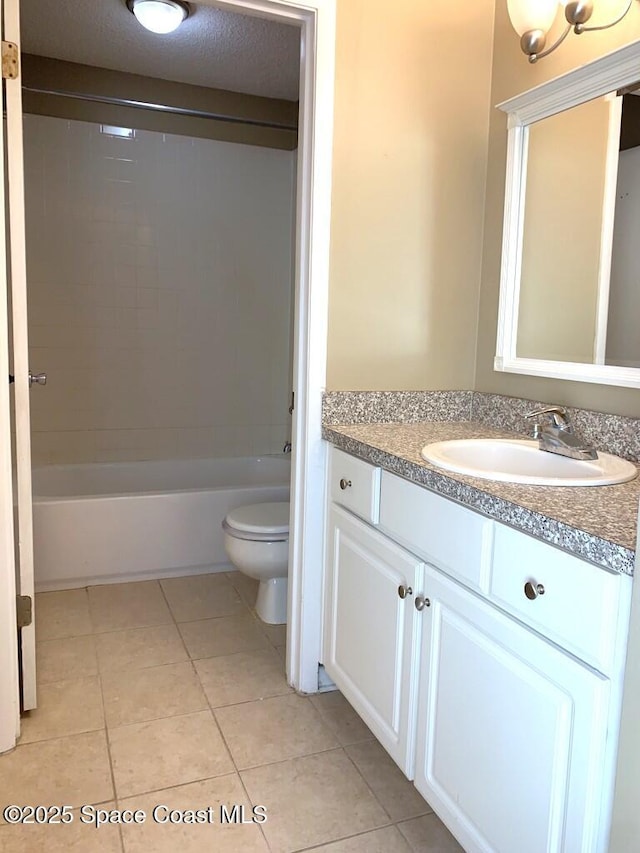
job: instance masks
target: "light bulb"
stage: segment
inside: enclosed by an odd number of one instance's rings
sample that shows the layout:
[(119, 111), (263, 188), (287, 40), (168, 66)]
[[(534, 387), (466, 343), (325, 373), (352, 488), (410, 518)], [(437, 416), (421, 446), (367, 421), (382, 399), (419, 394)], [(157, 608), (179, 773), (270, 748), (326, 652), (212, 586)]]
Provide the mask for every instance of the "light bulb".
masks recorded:
[(129, 7), (140, 24), (148, 30), (158, 34), (167, 34), (174, 31), (188, 15), (187, 7), (169, 0), (133, 0)]
[(513, 27), (520, 37), (529, 32), (539, 30), (546, 34), (553, 24), (558, 8), (558, 0), (507, 0), (507, 9)]

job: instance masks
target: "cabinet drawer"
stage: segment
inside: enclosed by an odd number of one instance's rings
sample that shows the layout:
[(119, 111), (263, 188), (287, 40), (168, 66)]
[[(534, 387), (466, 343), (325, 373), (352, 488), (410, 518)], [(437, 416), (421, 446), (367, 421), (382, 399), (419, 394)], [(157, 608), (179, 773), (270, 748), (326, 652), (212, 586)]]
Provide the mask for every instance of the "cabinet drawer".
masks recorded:
[(604, 673), (611, 669), (618, 633), (619, 614), (623, 581), (627, 579), (597, 567), (532, 537), (502, 525), (496, 525), (493, 562), (490, 582), (489, 597), (500, 606), (553, 641)]
[(373, 524), (377, 524), (379, 519), (380, 489), (380, 469), (366, 462), (332, 447), (329, 468), (329, 478), (331, 499), (336, 503), (350, 510), (362, 518)]
[(489, 578), (493, 525), (491, 520), (442, 497), (385, 471), (382, 475), (380, 521), (380, 528), (415, 553), (421, 556), (443, 571), (475, 589), (486, 592)]

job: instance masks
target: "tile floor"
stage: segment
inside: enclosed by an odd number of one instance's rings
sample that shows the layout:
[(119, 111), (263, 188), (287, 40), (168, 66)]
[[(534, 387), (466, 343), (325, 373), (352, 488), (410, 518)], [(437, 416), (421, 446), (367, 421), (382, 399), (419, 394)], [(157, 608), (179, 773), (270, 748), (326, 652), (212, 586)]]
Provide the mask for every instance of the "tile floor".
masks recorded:
[[(21, 741), (15, 751), (0, 757), (0, 804), (69, 804), (75, 808), (73, 823), (52, 826), (0, 826), (0, 851), (116, 853), (216, 851), (220, 853), (250, 853), (319, 850), (329, 853), (451, 853), (462, 850), (338, 692), (301, 698), (287, 686), (284, 674), (285, 628), (261, 624), (251, 609), (257, 587), (238, 572), (47, 593), (37, 596), (39, 709), (24, 717)], [(109, 809), (144, 809), (149, 817), (143, 825), (94, 827), (81, 821), (78, 808), (86, 803)], [(154, 824), (150, 812), (160, 804), (176, 810), (215, 808), (215, 824)], [(254, 805), (266, 806), (267, 823), (221, 825), (219, 805), (244, 805), (247, 820)]]

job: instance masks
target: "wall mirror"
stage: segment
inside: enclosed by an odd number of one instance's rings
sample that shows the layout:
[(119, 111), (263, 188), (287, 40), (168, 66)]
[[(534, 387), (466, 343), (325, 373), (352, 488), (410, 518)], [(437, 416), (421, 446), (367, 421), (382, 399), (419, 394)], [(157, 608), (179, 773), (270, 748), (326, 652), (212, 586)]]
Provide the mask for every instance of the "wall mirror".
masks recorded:
[(498, 105), (508, 116), (508, 146), (497, 348), (495, 370), (640, 388), (640, 43), (634, 43)]

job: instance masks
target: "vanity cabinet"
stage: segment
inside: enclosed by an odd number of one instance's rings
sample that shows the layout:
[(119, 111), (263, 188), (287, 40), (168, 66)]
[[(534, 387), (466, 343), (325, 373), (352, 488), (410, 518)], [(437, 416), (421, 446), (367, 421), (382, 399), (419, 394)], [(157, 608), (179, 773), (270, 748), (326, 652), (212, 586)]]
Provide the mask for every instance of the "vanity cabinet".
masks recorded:
[(574, 659), (441, 573), (429, 568), (425, 575), (425, 591), (431, 605), (423, 611), (415, 784), (422, 795), (446, 822), (466, 850), (535, 853), (597, 850), (601, 796), (600, 785), (604, 774), (610, 680)]
[(419, 652), (419, 613), (414, 607), (414, 592), (422, 588), (424, 563), (381, 534), (339, 508), (331, 508), (329, 543), (332, 572), (326, 598), (325, 668), (403, 771), (411, 778), (414, 752), (414, 725), (417, 660)]
[[(602, 853), (607, 850), (632, 578), (611, 573), (333, 448), (329, 468), (323, 652), (326, 671), (408, 777), (469, 853)], [(339, 480), (355, 481), (380, 495), (359, 495), (356, 508)], [(353, 476), (342, 477), (345, 462)]]

